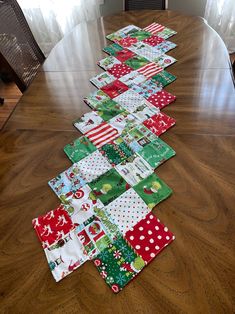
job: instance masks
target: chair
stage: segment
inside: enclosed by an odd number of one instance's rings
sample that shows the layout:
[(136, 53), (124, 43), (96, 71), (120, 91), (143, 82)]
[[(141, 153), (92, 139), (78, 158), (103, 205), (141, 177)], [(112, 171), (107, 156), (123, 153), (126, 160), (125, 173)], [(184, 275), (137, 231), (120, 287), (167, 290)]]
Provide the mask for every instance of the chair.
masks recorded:
[(1, 76), (6, 78), (10, 74), (13, 79), (21, 91), (24, 92), (33, 80), (40, 66), (45, 61), (45, 57), (35, 40), (19, 5), (16, 0), (0, 0), (0, 68)]
[(131, 10), (151, 9), (158, 10), (165, 10), (165, 0), (126, 0), (125, 3), (125, 9), (126, 11)]

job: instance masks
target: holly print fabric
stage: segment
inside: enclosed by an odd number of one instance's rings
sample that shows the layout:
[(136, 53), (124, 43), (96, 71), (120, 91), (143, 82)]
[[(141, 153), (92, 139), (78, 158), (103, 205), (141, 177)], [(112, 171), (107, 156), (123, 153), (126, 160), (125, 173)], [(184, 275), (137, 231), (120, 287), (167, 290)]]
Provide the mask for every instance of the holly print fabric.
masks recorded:
[(152, 173), (152, 174), (143, 180), (138, 183), (138, 184), (134, 186), (134, 189), (137, 193), (144, 201), (150, 209), (151, 209), (159, 203), (170, 196), (172, 194), (172, 190), (154, 173)]
[(120, 237), (111, 244), (104, 250), (94, 259), (94, 263), (98, 270), (101, 276), (110, 287), (114, 293), (120, 292), (126, 284), (132, 280), (145, 266), (144, 260), (133, 250), (122, 237)]
[(146, 216), (146, 214), (151, 211), (140, 196), (136, 193), (134, 189), (131, 188), (124, 193), (119, 197), (112, 202), (107, 206), (106, 205), (105, 210), (110, 216), (120, 231), (123, 235), (135, 225), (139, 221)]
[(72, 143), (68, 144), (64, 147), (64, 151), (70, 160), (74, 163), (78, 162), (79, 161), (87, 156), (93, 152), (97, 149), (90, 141), (87, 137), (83, 136), (73, 141)]
[(143, 122), (144, 125), (152, 131), (150, 132), (152, 132), (158, 136), (159, 136), (165, 132), (171, 127), (174, 126), (176, 121), (172, 118), (161, 112), (160, 113)]
[(167, 227), (162, 224), (159, 219), (155, 217), (152, 213), (148, 213), (144, 219), (139, 222), (130, 230), (126, 234), (124, 238), (128, 241), (129, 244), (133, 247), (140, 257), (144, 260), (145, 264), (149, 264), (161, 251), (175, 239), (174, 235), (169, 231)]
[(143, 147), (143, 148), (139, 150), (137, 154), (141, 156), (145, 161), (147, 161), (150, 166), (154, 169), (155, 169), (164, 162), (175, 155), (175, 151), (172, 148), (159, 138), (157, 138)]
[(164, 108), (164, 107), (173, 102), (176, 100), (176, 96), (173, 95), (163, 90), (162, 90), (154, 94), (153, 94), (148, 98), (147, 99), (151, 104), (160, 109)]

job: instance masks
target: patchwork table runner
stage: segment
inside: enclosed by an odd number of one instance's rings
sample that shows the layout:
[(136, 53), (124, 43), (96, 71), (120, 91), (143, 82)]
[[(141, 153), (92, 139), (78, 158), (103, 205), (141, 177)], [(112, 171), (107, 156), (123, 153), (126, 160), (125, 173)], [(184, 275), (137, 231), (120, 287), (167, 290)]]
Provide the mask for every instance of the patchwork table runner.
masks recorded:
[(178, 46), (167, 39), (177, 32), (157, 23), (153, 23), (143, 29), (133, 25), (129, 25), (107, 36), (113, 43), (103, 49), (109, 56), (99, 61), (98, 65), (106, 71), (89, 79), (99, 90), (85, 97), (84, 102), (93, 109), (74, 121), (74, 125), (83, 135), (64, 147), (64, 151), (73, 165), (49, 181), (49, 185), (61, 201), (59, 206), (33, 220), (33, 226), (43, 247), (50, 269), (56, 281), (59, 281), (86, 262), (92, 260), (101, 276), (116, 294), (128, 283), (169, 244), (174, 240), (174, 236), (168, 229), (152, 212), (153, 208), (171, 195), (172, 189), (153, 171), (174, 155), (176, 151), (158, 137), (175, 124), (176, 120), (159, 110), (177, 100), (175, 96), (162, 89), (177, 78), (166, 69), (177, 60), (165, 53)]

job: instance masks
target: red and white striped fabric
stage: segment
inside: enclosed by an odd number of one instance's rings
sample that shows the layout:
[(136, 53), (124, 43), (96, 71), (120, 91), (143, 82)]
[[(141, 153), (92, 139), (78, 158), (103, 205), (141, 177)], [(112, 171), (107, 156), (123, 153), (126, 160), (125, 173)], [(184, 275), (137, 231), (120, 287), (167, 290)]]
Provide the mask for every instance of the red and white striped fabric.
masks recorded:
[(157, 23), (153, 23), (148, 26), (144, 28), (144, 30), (149, 32), (153, 34), (155, 34), (155, 33), (163, 31), (163, 29), (166, 27), (162, 25)]
[(153, 62), (152, 62), (136, 70), (141, 74), (144, 75), (148, 79), (162, 71), (163, 69), (155, 63)]
[(89, 131), (85, 134), (88, 139), (98, 148), (108, 143), (118, 137), (119, 134), (117, 130), (107, 123), (105, 122), (103, 123)]

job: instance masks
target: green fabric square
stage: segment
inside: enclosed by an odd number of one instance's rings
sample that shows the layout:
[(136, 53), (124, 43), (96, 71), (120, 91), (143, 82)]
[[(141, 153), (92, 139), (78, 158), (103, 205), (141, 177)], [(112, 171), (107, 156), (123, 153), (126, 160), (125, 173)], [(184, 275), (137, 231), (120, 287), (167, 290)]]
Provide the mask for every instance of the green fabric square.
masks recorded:
[(119, 45), (115, 43), (113, 44), (112, 44), (108, 46), (103, 48), (104, 51), (110, 55), (111, 55), (115, 56), (118, 51), (122, 51), (123, 49), (124, 48)]
[(115, 116), (121, 113), (126, 112), (124, 108), (120, 107), (120, 105), (116, 102), (110, 99), (106, 102), (97, 104), (96, 108), (95, 109), (100, 117), (105, 121), (107, 121), (114, 117)]
[(111, 244), (99, 254), (97, 256), (94, 260), (94, 264), (95, 264), (101, 276), (111, 288), (113, 292), (117, 293), (134, 277), (144, 268), (145, 264), (144, 260), (137, 254), (135, 252), (132, 247), (128, 245), (126, 241), (120, 236), (118, 239)]
[(117, 165), (125, 160), (129, 157), (133, 155), (133, 151), (127, 145), (123, 140), (122, 138), (117, 138), (117, 139), (109, 143), (102, 146), (101, 150), (100, 150), (102, 154), (106, 156), (109, 161), (113, 166)]
[(115, 169), (111, 169), (90, 183), (88, 184), (93, 191), (93, 193), (97, 198), (101, 200), (104, 205), (108, 204), (130, 188), (129, 184), (125, 181), (122, 177)]
[(151, 36), (153, 35), (149, 32), (142, 30), (135, 32), (131, 34), (130, 33), (130, 37), (135, 38), (141, 41), (145, 39), (150, 37)]
[(143, 147), (144, 148), (139, 151), (138, 152), (138, 156), (139, 155), (148, 162), (151, 167), (155, 169), (156, 168), (161, 164), (167, 160), (175, 155), (175, 151), (172, 148), (159, 138), (157, 138), (157, 139)]
[(129, 66), (135, 70), (140, 68), (141, 67), (145, 65), (150, 62), (145, 58), (137, 55), (125, 61), (124, 63)]
[(162, 86), (160, 87), (164, 87), (168, 85), (174, 81), (176, 80), (176, 76), (175, 76), (172, 74), (164, 70), (162, 71), (156, 75), (152, 77), (152, 80), (156, 83), (160, 85)]
[(172, 194), (172, 190), (154, 173), (148, 177), (140, 182), (135, 186), (134, 185), (134, 189), (138, 194), (145, 202), (150, 209), (151, 209), (156, 205), (168, 197)]
[(90, 141), (87, 137), (83, 136), (73, 141), (72, 143), (68, 144), (64, 147), (64, 151), (70, 160), (74, 163), (78, 162), (79, 161), (87, 156), (93, 152), (97, 150), (97, 149)]

